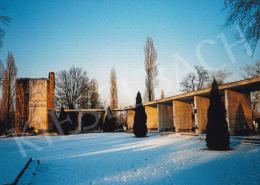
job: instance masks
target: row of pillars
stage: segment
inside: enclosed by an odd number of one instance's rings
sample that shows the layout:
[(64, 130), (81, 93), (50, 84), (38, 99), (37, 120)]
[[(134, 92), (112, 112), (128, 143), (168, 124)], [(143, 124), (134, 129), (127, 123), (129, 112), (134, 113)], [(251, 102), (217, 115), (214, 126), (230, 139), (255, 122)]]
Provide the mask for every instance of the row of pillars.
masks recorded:
[[(197, 95), (199, 96), (195, 96), (189, 100), (184, 101), (180, 100), (173, 100), (172, 103), (159, 103), (155, 106), (145, 106), (147, 117), (147, 125), (149, 130), (155, 130), (164, 131), (171, 130), (175, 129), (176, 132), (183, 132), (192, 131), (193, 128), (195, 128), (197, 133), (201, 133), (205, 132), (207, 123), (207, 113), (209, 105), (209, 98), (205, 96), (201, 96)], [(252, 129), (252, 115), (250, 94), (246, 93), (237, 92), (232, 90), (225, 90), (224, 93), (223, 99), (227, 113), (227, 119), (229, 128), (231, 134), (234, 134), (234, 130), (236, 122), (236, 118), (239, 105), (242, 106), (246, 122)], [(132, 110), (128, 112), (127, 124), (128, 123), (128, 128), (132, 128), (133, 121), (134, 115), (134, 111)]]

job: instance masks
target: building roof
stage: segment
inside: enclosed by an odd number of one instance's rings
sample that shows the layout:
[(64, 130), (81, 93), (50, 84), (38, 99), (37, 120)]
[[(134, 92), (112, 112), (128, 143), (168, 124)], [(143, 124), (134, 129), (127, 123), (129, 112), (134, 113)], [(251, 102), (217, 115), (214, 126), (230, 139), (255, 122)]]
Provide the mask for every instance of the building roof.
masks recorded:
[[(260, 76), (258, 76), (256, 77), (247, 79), (223, 84), (219, 86), (220, 93), (224, 94), (224, 90), (232, 90), (244, 93), (248, 93), (255, 91), (260, 90)], [(155, 106), (159, 103), (172, 103), (173, 100), (188, 101), (192, 101), (194, 96), (209, 96), (211, 88), (206, 88), (201, 90), (184, 93), (172, 96), (167, 97), (165, 98), (159, 99), (152, 101), (143, 103), (143, 105), (148, 106)], [(130, 106), (124, 109), (128, 110), (134, 109), (134, 106)]]

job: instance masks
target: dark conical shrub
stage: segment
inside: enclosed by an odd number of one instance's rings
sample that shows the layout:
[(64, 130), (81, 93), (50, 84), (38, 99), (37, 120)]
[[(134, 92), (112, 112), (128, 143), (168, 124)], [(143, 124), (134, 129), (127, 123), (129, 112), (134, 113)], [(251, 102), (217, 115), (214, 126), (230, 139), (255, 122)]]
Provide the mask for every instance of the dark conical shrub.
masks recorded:
[(215, 79), (214, 78), (212, 85), (210, 95), (210, 104), (208, 110), (208, 121), (206, 129), (206, 139), (207, 147), (212, 150), (228, 150), (229, 148), (229, 135), (228, 126), (226, 118), (226, 112), (224, 104), (221, 100), (221, 97), (219, 93), (218, 85)]
[(103, 124), (103, 132), (114, 132), (116, 123), (116, 120), (112, 113), (111, 109), (110, 108), (109, 106), (106, 111), (105, 120)]
[(146, 126), (147, 116), (145, 110), (145, 108), (142, 103), (142, 100), (140, 92), (138, 92), (137, 95), (136, 99), (135, 112), (134, 120), (133, 131), (136, 137), (145, 137), (147, 134), (147, 124)]

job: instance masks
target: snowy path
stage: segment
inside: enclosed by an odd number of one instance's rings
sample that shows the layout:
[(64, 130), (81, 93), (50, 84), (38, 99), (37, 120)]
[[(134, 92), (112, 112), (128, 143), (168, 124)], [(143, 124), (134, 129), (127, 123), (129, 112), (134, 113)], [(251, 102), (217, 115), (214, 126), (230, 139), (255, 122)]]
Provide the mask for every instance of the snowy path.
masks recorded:
[[(185, 136), (181, 136), (177, 134), (172, 134), (165, 136), (154, 135), (144, 138), (135, 138), (131, 134), (121, 133), (94, 133), (92, 134), (86, 134), (60, 137), (60, 136), (45, 137), (41, 136), (33, 137), (27, 137), (24, 141), (28, 141), (35, 146), (25, 146), (26, 143), (21, 145), (25, 148), (23, 156), (18, 149), (17, 142), (14, 138), (4, 139), (0, 139), (0, 168), (1, 172), (0, 179), (0, 184), (11, 182), (13, 177), (18, 173), (15, 165), (19, 166), (30, 157), (40, 160), (40, 165), (34, 163), (31, 167), (24, 175), (19, 184), (111, 184), (115, 185), (128, 184), (132, 184), (136, 185), (143, 184), (181, 184), (185, 185), (190, 184), (256, 184), (260, 185), (260, 145), (240, 144), (238, 140), (232, 140), (233, 150), (226, 152), (209, 151), (205, 150), (205, 141), (198, 138), (200, 137)], [(7, 160), (7, 156), (11, 156), (11, 161)]]

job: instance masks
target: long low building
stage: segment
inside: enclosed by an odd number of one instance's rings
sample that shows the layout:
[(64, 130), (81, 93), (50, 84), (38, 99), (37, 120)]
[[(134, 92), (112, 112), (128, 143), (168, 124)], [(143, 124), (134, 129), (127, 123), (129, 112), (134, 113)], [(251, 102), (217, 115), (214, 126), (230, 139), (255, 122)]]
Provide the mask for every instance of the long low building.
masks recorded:
[[(149, 130), (168, 131), (185, 132), (194, 131), (201, 133), (205, 131), (207, 123), (207, 112), (209, 105), (210, 88), (177, 95), (145, 103), (144, 104), (147, 117), (147, 125)], [(22, 78), (16, 80), (16, 103), (15, 124), (17, 132), (22, 132), (25, 124), (29, 127), (34, 127), (36, 132), (52, 130), (53, 124), (49, 113), (54, 110), (54, 100), (55, 78), (54, 73), (50, 72), (49, 78), (34, 79)], [(260, 90), (260, 76), (249, 79), (228, 83), (219, 86), (220, 92), (227, 111), (227, 119), (231, 134), (233, 134), (237, 118), (237, 113), (239, 106), (242, 107), (245, 119), (249, 127), (253, 128), (253, 113), (250, 93), (255, 91)], [(104, 109), (84, 110), (65, 110), (68, 112), (75, 112), (73, 122), (75, 122), (75, 126), (79, 132), (90, 129), (94, 126), (86, 122), (86, 116), (90, 114), (99, 119), (103, 118), (105, 110)], [(134, 121), (134, 106), (121, 109), (112, 110), (113, 115), (119, 116), (126, 115), (126, 122), (128, 129), (132, 129)], [(95, 123), (98, 124), (97, 120)]]
[[(190, 92), (169, 97), (145, 103), (144, 104), (147, 116), (147, 125), (149, 130), (157, 130), (159, 131), (174, 130), (177, 132), (182, 132), (196, 130), (196, 132), (201, 133), (205, 131), (207, 123), (207, 112), (209, 105), (209, 100), (210, 88), (206, 88), (201, 90)], [(236, 122), (236, 118), (239, 105), (241, 105), (243, 109), (245, 120), (251, 129), (253, 126), (253, 119), (252, 121), (253, 114), (252, 109), (251, 98), (250, 93), (255, 91), (260, 90), (260, 77), (256, 77), (248, 79), (229, 83), (218, 86), (222, 97), (222, 100), (225, 104), (226, 109), (227, 113), (227, 119), (231, 134), (233, 134)], [(134, 120), (134, 107), (126, 107), (127, 113), (127, 120), (128, 128), (132, 129)]]

